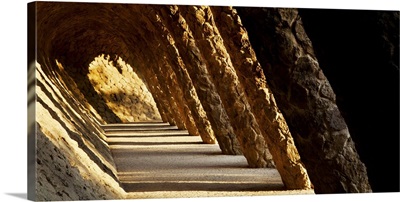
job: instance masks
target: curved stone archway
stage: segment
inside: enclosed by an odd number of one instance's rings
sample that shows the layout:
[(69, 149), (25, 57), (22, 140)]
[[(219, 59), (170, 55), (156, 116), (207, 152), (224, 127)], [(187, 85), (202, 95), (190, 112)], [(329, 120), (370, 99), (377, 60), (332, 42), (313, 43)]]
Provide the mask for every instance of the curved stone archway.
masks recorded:
[[(313, 189), (318, 193), (371, 192), (366, 168), (360, 160), (346, 124), (336, 103), (336, 96), (319, 64), (297, 9), (259, 8), (239, 8), (210, 6), (191, 6), (39, 2), (31, 4), (36, 8), (37, 28), (36, 86), (38, 139), (47, 145), (44, 149), (66, 151), (65, 158), (61, 155), (55, 170), (61, 171), (61, 167), (72, 163), (77, 169), (96, 172), (96, 179), (92, 179), (89, 174), (69, 173), (75, 177), (81, 177), (86, 184), (71, 185), (71, 190), (81, 186), (91, 189), (104, 185), (111, 198), (123, 195), (104, 131), (100, 126), (109, 123), (124, 123), (142, 121), (165, 121), (195, 136), (200, 136), (203, 143), (217, 144), (224, 155), (244, 155), (250, 168), (277, 168), (286, 189)], [(52, 167), (48, 162), (55, 157), (42, 150), (37, 166), (42, 180), (51, 175), (63, 179), (55, 173), (46, 174), (43, 170)], [(56, 198), (65, 194), (46, 189)], [(83, 165), (79, 159), (89, 159), (90, 165)], [(84, 197), (96, 199), (102, 194), (94, 191), (97, 195)], [(45, 186), (38, 183), (39, 192)]]

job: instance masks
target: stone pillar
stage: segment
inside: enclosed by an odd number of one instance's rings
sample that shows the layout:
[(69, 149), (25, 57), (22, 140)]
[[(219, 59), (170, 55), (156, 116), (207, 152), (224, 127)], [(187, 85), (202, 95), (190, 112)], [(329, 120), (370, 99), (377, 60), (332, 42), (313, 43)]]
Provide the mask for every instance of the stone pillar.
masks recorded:
[[(176, 59), (179, 61), (170, 67), (176, 72), (177, 80), (183, 90), (182, 96), (185, 98), (189, 108), (193, 115), (193, 120), (197, 127), (203, 142), (211, 144), (217, 143), (217, 141), (213, 131), (207, 115), (201, 103), (200, 102), (193, 84), (184, 64), (177, 51), (175, 52), (170, 52), (173, 56), (172, 58)], [(171, 45), (170, 47), (175, 50), (177, 48)]]
[(302, 160), (306, 168), (316, 193), (370, 192), (371, 190), (368, 180), (366, 168), (360, 160), (346, 124), (336, 104), (335, 95), (328, 81), (321, 70), (313, 52), (312, 45), (303, 28), (301, 20), (296, 9), (252, 8), (236, 8), (247, 30), (256, 53), (264, 71), (266, 73), (268, 82), (280, 108), (287, 122)]
[(176, 102), (178, 110), (177, 113), (182, 120), (186, 128), (191, 135), (199, 136), (200, 135), (194, 122), (191, 112), (187, 106), (186, 100), (183, 99), (183, 93), (179, 85), (178, 85), (176, 76), (174, 72), (172, 71), (171, 66), (168, 62), (167, 56), (162, 54), (166, 54), (166, 51), (161, 48), (157, 51), (161, 51), (158, 55), (165, 60), (157, 60), (163, 63), (154, 68), (154, 72), (158, 75), (165, 75), (160, 79), (166, 82), (164, 84), (168, 90), (169, 88), (169, 93)]
[(170, 120), (170, 118), (168, 114), (168, 111), (162, 103), (157, 92), (156, 87), (157, 84), (155, 84), (156, 82), (154, 78), (153, 79), (149, 78), (145, 78), (148, 86), (148, 88), (152, 95), (154, 99), (158, 109), (163, 122), (168, 122), (171, 124), (175, 124), (175, 121)]
[(185, 21), (178, 11), (178, 6), (164, 7), (159, 7), (155, 6), (155, 9), (160, 9), (160, 14), (171, 32), (171, 36), (176, 39), (174, 40), (177, 45), (176, 45), (196, 90), (199, 99), (203, 107), (206, 112), (215, 135), (223, 154), (242, 154), (241, 149), (238, 141), (234, 133), (228, 117), (222, 104), (221, 99), (213, 83), (210, 78), (206, 65), (197, 46)]
[[(175, 115), (175, 120), (177, 123), (178, 128), (187, 129), (190, 135), (200, 136), (200, 135), (193, 118), (192, 113), (188, 106), (186, 101), (183, 97), (183, 93), (181, 88), (177, 80), (175, 73), (171, 67), (170, 60), (174, 59), (169, 56), (168, 50), (166, 48), (167, 39), (161, 34), (154, 35), (155, 37), (142, 35), (142, 37), (147, 39), (149, 41), (148, 45), (158, 46), (158, 48), (154, 49), (149, 58), (157, 58), (156, 60), (150, 61), (151, 65), (150, 71), (156, 75), (158, 80), (163, 84), (162, 87), (165, 90), (163, 91), (168, 93), (167, 98), (169, 98)], [(157, 21), (156, 13), (151, 10), (148, 10), (147, 7), (142, 10), (145, 10), (147, 14), (143, 15), (142, 18), (150, 26), (155, 29), (151, 31), (154, 33), (158, 33), (159, 30), (162, 30), (161, 25), (156, 23)]]
[(278, 171), (286, 188), (291, 189), (311, 189), (311, 183), (306, 170), (301, 160), (286, 122), (282, 114), (276, 104), (275, 99), (266, 81), (264, 73), (250, 44), (247, 33), (241, 22), (240, 18), (235, 10), (230, 7), (211, 7), (217, 26), (226, 46), (232, 62), (235, 68), (241, 83), (246, 87), (245, 93), (248, 101), (260, 127), (262, 134), (266, 141)]
[(167, 78), (160, 72), (159, 68), (161, 68), (158, 64), (154, 64), (154, 61), (149, 61), (149, 62), (145, 64), (149, 64), (146, 71), (149, 71), (150, 75), (154, 75), (156, 77), (159, 84), (160, 91), (159, 92), (162, 96), (167, 102), (167, 105), (169, 105), (175, 124), (179, 129), (187, 129), (187, 128), (184, 121), (183, 120), (183, 115), (179, 109), (178, 105), (172, 92), (170, 87), (167, 82)]
[(148, 86), (148, 90), (151, 92), (163, 121), (169, 122), (172, 125), (177, 125), (175, 118), (175, 114), (173, 114), (173, 109), (172, 109), (166, 94), (161, 86), (160, 82), (157, 77), (150, 69), (154, 67), (150, 65), (154, 65), (149, 58), (142, 55), (144, 53), (135, 49), (130, 50), (131, 57), (136, 59), (136, 62), (131, 61), (131, 63), (135, 65), (139, 74), (145, 79)]
[(189, 28), (192, 32), (194, 40), (201, 51), (201, 57), (206, 58), (204, 61), (209, 72), (212, 76), (211, 78), (221, 98), (222, 103), (226, 111), (235, 133), (241, 145), (243, 153), (250, 167), (275, 167), (273, 161), (255, 118), (243, 90), (226, 49), (222, 38), (219, 33), (218, 28), (215, 24), (212, 13), (209, 7), (205, 6), (198, 7), (194, 6), (183, 6), (178, 8), (186, 20)]
[(151, 74), (148, 70), (144, 69), (150, 67), (141, 67), (142, 71), (141, 71), (146, 78), (146, 80), (149, 84), (150, 87), (149, 90), (152, 94), (155, 101), (160, 112), (160, 114), (163, 120), (168, 122), (172, 125), (176, 125), (176, 122), (168, 101), (165, 94), (164, 93), (161, 89), (159, 82), (157, 78), (154, 74)]
[[(149, 89), (153, 95), (156, 102), (159, 107), (166, 115), (162, 119), (168, 121), (171, 125), (175, 125), (181, 129), (186, 129), (186, 125), (183, 121), (174, 96), (173, 97), (169, 87), (166, 84), (166, 75), (161, 74), (158, 68), (162, 68), (159, 63), (161, 56), (155, 53), (155, 51), (143, 51), (142, 49), (138, 49), (134, 46), (130, 46), (129, 49), (133, 63), (138, 67), (138, 72), (143, 75), (149, 85)], [(143, 25), (139, 30), (137, 27), (131, 27), (132, 36), (128, 39), (128, 43), (134, 43), (140, 40), (146, 40), (146, 44), (150, 47), (156, 47), (160, 45), (155, 44), (158, 36), (148, 33), (153, 33), (155, 28), (147, 18), (150, 15), (155, 15), (154, 11), (148, 10), (149, 6), (145, 5), (137, 5), (130, 10), (131, 14), (141, 20), (137, 21)], [(147, 11), (145, 14), (142, 12)]]
[[(143, 80), (148, 89), (152, 96), (154, 100), (159, 113), (161, 118), (163, 122), (168, 122), (172, 124), (174, 124), (174, 122), (170, 122), (169, 119), (168, 109), (164, 106), (160, 100), (159, 96), (161, 96), (156, 93), (157, 92), (156, 88), (158, 84), (154, 79), (155, 78), (152, 79), (143, 75), (143, 71), (140, 71), (140, 67), (135, 66), (135, 71)], [(131, 64), (136, 64), (136, 63), (131, 61)]]
[(217, 141), (206, 113), (198, 98), (197, 94), (190, 77), (176, 47), (175, 42), (169, 31), (161, 20), (154, 16), (153, 15), (154, 19), (150, 17), (152, 21), (156, 26), (160, 27), (161, 32), (159, 36), (161, 36), (164, 46), (160, 48), (161, 54), (165, 53), (164, 54), (168, 53), (167, 57), (171, 64), (164, 66), (169, 68), (174, 72), (170, 74), (173, 75), (175, 81), (178, 85), (181, 91), (180, 95), (184, 97), (183, 98), (186, 103), (185, 108), (186, 114), (190, 114), (189, 118), (193, 125), (197, 126), (198, 132), (201, 137), (204, 143), (215, 144)]

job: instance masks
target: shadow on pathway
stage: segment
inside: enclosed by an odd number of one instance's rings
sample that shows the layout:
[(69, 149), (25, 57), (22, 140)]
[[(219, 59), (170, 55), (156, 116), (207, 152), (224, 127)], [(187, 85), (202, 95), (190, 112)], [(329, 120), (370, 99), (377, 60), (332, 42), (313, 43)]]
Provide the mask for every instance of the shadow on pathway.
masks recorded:
[(186, 130), (178, 130), (175, 126), (171, 126), (167, 123), (131, 123), (129, 124), (116, 124), (103, 126), (106, 132), (108, 142), (117, 167), (118, 176), (125, 190), (128, 194), (128, 198), (189, 197), (214, 196), (240, 196), (286, 194), (313, 194), (313, 191), (285, 191), (278, 170), (267, 168), (248, 168), (246, 158), (241, 155), (222, 155), (218, 145), (204, 144), (199, 136), (191, 136)]

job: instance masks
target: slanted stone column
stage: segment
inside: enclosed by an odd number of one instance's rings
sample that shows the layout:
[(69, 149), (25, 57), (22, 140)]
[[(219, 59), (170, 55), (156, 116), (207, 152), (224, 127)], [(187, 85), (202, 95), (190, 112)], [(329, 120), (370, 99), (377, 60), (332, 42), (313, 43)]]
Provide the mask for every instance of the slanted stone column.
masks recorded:
[(234, 131), (241, 145), (243, 153), (250, 167), (274, 167), (273, 161), (255, 118), (248, 103), (246, 96), (230, 60), (230, 56), (227, 52), (222, 38), (214, 21), (213, 14), (208, 6), (183, 6), (178, 8), (182, 15), (186, 20), (189, 28), (193, 34), (192, 36), (201, 51), (200, 54), (205, 64), (213, 82), (221, 98), (222, 103), (226, 111)]
[(159, 88), (161, 89), (160, 93), (162, 94), (165, 100), (167, 100), (167, 104), (169, 105), (171, 110), (171, 114), (173, 115), (176, 126), (180, 129), (187, 129), (187, 128), (184, 121), (183, 120), (183, 115), (179, 109), (177, 102), (171, 91), (171, 89), (167, 82), (167, 79), (165, 75), (161, 74), (159, 70), (160, 66), (158, 64), (154, 64), (154, 60), (152, 65), (150, 61), (149, 60), (150, 66), (149, 64), (146, 71), (149, 71), (150, 75), (154, 75), (157, 79), (159, 84)]
[(173, 120), (171, 114), (170, 116), (169, 110), (162, 102), (160, 97), (161, 97), (158, 93), (157, 94), (158, 90), (157, 88), (159, 84), (155, 77), (153, 75), (153, 79), (152, 77), (147, 77), (146, 80), (148, 84), (149, 87), (148, 88), (152, 95), (155, 101), (161, 117), (164, 122), (168, 122), (171, 124), (175, 125), (175, 120)]
[(336, 104), (335, 94), (321, 69), (313, 52), (313, 48), (303, 28), (301, 20), (296, 9), (254, 8), (236, 8), (248, 31), (250, 40), (266, 75), (269, 84), (279, 107), (285, 117), (302, 160), (306, 168), (316, 193), (370, 192), (371, 190), (368, 180), (366, 168), (360, 160), (346, 124)]
[[(190, 111), (192, 112), (192, 117), (202, 139), (206, 143), (213, 144), (217, 143), (217, 141), (213, 131), (207, 115), (201, 103), (200, 102), (195, 89), (192, 83), (191, 79), (181, 58), (180, 57), (178, 52), (171, 52), (174, 50), (171, 50), (170, 54), (174, 56), (171, 58), (178, 60), (174, 65), (171, 65), (172, 68), (176, 73), (177, 82), (179, 83), (183, 90), (182, 95), (185, 98)], [(175, 48), (172, 44), (170, 49), (176, 50), (176, 46)]]
[[(158, 85), (158, 83), (152, 78), (143, 76), (143, 72), (138, 70), (137, 66), (136, 68), (136, 72), (140, 74), (146, 84), (147, 88), (152, 95), (161, 118), (163, 122), (170, 122), (168, 123), (173, 124), (176, 122), (170, 120), (169, 116), (170, 117), (168, 109), (162, 103), (159, 97), (161, 96), (155, 92), (157, 92), (156, 88)], [(133, 61), (132, 64), (134, 63)]]
[(168, 93), (166, 93), (164, 88), (157, 77), (152, 70), (153, 66), (155, 65), (149, 57), (148, 55), (141, 55), (145, 53), (132, 48), (131, 52), (132, 56), (138, 60), (135, 62), (133, 62), (137, 68), (137, 70), (145, 79), (148, 86), (148, 90), (151, 92), (163, 121), (168, 121), (171, 125), (175, 125), (179, 127), (176, 120), (176, 116), (173, 112), (175, 111), (171, 107), (169, 98), (167, 97)]
[(264, 73), (250, 44), (247, 33), (241, 22), (236, 10), (231, 7), (211, 7), (215, 21), (231, 59), (233, 65), (240, 81), (246, 87), (245, 94), (262, 132), (277, 168), (281, 176), (283, 182), (288, 189), (311, 189), (311, 183), (306, 170), (301, 160), (286, 122), (282, 114), (276, 104), (275, 99), (266, 81)]
[[(188, 106), (187, 102), (183, 97), (183, 92), (177, 80), (178, 80), (174, 72), (171, 67), (170, 60), (177, 59), (171, 57), (166, 49), (168, 40), (160, 32), (162, 24), (157, 24), (158, 20), (154, 11), (146, 9), (142, 9), (148, 14), (142, 16), (142, 19), (150, 26), (155, 29), (151, 31), (154, 33), (160, 33), (155, 37), (150, 39), (151, 43), (148, 45), (154, 45), (154, 47), (158, 46), (158, 48), (153, 50), (152, 56), (157, 59), (153, 61), (152, 69), (150, 71), (156, 75), (158, 79), (163, 85), (165, 92), (168, 92), (169, 99), (175, 101), (172, 103), (175, 115), (175, 118), (182, 122), (184, 127), (191, 135), (200, 136), (200, 134), (198, 130), (191, 111)], [(142, 35), (142, 37), (148, 37), (143, 35)], [(178, 125), (179, 129), (181, 127)]]
[[(168, 122), (168, 118), (164, 108), (162, 107), (161, 106), (161, 105), (156, 102), (156, 105), (160, 114), (161, 118), (163, 122)], [(152, 93), (153, 98), (155, 99), (153, 100), (157, 100), (154, 98), (156, 96), (153, 94)], [(151, 92), (150, 89), (149, 91)]]
[(238, 141), (234, 133), (228, 117), (222, 104), (221, 99), (211, 79), (205, 63), (199, 50), (185, 21), (178, 11), (178, 7), (174, 6), (166, 7), (154, 6), (155, 9), (160, 9), (160, 14), (171, 32), (171, 36), (175, 39), (176, 46), (179, 52), (196, 90), (199, 99), (203, 107), (206, 112), (215, 135), (223, 154), (242, 154), (241, 149)]
[(170, 64), (163, 66), (168, 68), (167, 72), (171, 70), (173, 71), (169, 73), (173, 79), (179, 87), (179, 92), (177, 96), (182, 96), (184, 100), (187, 105), (185, 105), (185, 111), (191, 116), (187, 116), (193, 124), (197, 127), (198, 132), (202, 139), (206, 143), (213, 144), (217, 143), (217, 141), (206, 113), (203, 108), (198, 98), (197, 94), (190, 77), (176, 47), (175, 42), (169, 31), (161, 20), (154, 15), (150, 17), (154, 25), (160, 28), (160, 35), (162, 39), (163, 45), (159, 50), (161, 54), (169, 54), (164, 56), (173, 64), (169, 65)]
[[(156, 75), (150, 73), (150, 71), (146, 69), (142, 68), (141, 67), (142, 71), (141, 72), (146, 76), (146, 80), (149, 84), (150, 87), (149, 90), (152, 94), (155, 101), (159, 110), (160, 110), (160, 114), (163, 119), (163, 121), (167, 121), (168, 122), (172, 125), (177, 125), (176, 123), (174, 113), (173, 115), (172, 110), (166, 97), (166, 95), (162, 90), (160, 86), (159, 82), (156, 76)], [(148, 68), (150, 67), (145, 67)], [(163, 111), (164, 113), (161, 112)]]
[(199, 136), (200, 135), (194, 122), (191, 112), (187, 106), (186, 100), (183, 99), (183, 93), (180, 87), (177, 83), (177, 79), (175, 74), (172, 70), (170, 64), (168, 64), (167, 58), (164, 51), (161, 46), (159, 50), (160, 52), (160, 56), (165, 60), (157, 60), (163, 63), (154, 68), (154, 72), (158, 75), (163, 75), (165, 76), (161, 79), (166, 82), (164, 84), (169, 91), (169, 92), (172, 97), (176, 102), (178, 110), (177, 113), (182, 120), (186, 128), (191, 135)]

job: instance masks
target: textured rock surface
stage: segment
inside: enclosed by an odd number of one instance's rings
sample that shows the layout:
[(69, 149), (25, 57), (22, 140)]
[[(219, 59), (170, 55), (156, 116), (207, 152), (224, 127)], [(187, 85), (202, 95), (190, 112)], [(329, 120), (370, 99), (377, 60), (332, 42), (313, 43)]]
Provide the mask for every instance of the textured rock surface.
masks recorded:
[(125, 191), (121, 188), (116, 172), (116, 168), (109, 149), (104, 140), (105, 139), (104, 132), (98, 127), (98, 123), (93, 116), (89, 116), (89, 111), (84, 107), (82, 102), (76, 101), (70, 91), (65, 91), (68, 87), (65, 83), (69, 85), (76, 85), (68, 75), (62, 70), (54, 68), (52, 73), (46, 72), (46, 68), (42, 69), (41, 65), (37, 64), (36, 69), (36, 97), (37, 101), (36, 106), (36, 120), (37, 124), (36, 141), (37, 146), (36, 151), (36, 200), (77, 200), (125, 198)]
[[(278, 104), (286, 119), (298, 149), (315, 189), (315, 193), (367, 192), (371, 192), (365, 165), (360, 160), (346, 124), (336, 104), (336, 97), (328, 81), (320, 68), (313, 52), (312, 45), (303, 28), (297, 9), (269, 9), (265, 8), (255, 9), (240, 8), (239, 12), (248, 31), (256, 52)], [(270, 26), (261, 26), (266, 24)]]
[[(399, 83), (399, 11), (347, 10), (334, 10), (324, 9), (320, 10), (300, 9), (299, 12), (302, 17), (306, 31), (312, 41), (319, 63), (336, 94), (338, 106), (345, 119), (361, 159), (367, 167), (369, 181), (374, 192), (399, 192), (399, 158)], [(386, 156), (390, 161), (385, 162), (385, 167), (381, 163), (382, 156)]]

